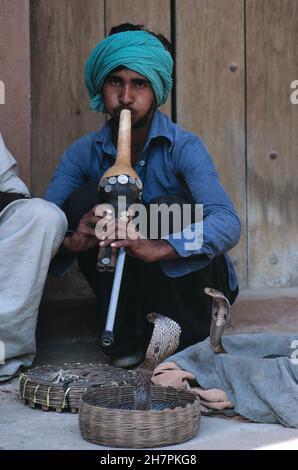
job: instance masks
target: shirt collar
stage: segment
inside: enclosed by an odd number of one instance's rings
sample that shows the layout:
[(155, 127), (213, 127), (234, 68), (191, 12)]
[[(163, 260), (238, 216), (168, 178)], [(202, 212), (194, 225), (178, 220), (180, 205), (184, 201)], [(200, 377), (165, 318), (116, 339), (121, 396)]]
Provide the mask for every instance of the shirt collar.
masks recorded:
[(116, 155), (116, 149), (113, 143), (112, 138), (112, 131), (111, 122), (107, 121), (103, 127), (99, 130), (97, 134), (96, 141), (97, 143), (101, 143), (103, 151), (105, 154), (109, 154), (115, 157)]
[(173, 132), (170, 126), (171, 122), (169, 118), (158, 110), (156, 110), (153, 117), (152, 122), (147, 141), (145, 145), (146, 148), (153, 139), (154, 139), (162, 137), (167, 139), (170, 143), (172, 147), (173, 143)]
[[(167, 116), (160, 112), (161, 111), (156, 110), (153, 117), (150, 130), (148, 136), (144, 149), (145, 150), (148, 146), (152, 140), (159, 138), (166, 138), (170, 143), (172, 148), (173, 142), (173, 132), (170, 126), (171, 122)], [(116, 149), (112, 141), (112, 131), (111, 122), (109, 119), (106, 123), (98, 133), (96, 141), (102, 144), (102, 148), (104, 153), (114, 156), (116, 155)]]

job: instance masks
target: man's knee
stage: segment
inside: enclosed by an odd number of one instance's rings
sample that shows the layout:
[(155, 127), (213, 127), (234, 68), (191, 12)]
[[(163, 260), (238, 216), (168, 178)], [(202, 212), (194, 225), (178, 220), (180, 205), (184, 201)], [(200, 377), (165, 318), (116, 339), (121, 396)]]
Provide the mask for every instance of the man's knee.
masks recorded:
[(10, 232), (14, 234), (28, 226), (31, 231), (35, 228), (41, 232), (46, 230), (48, 234), (55, 233), (59, 238), (63, 237), (67, 229), (67, 221), (64, 213), (54, 204), (38, 198), (31, 199), (22, 199), (9, 206), (0, 220), (1, 232), (3, 236), (9, 236)]
[(56, 231), (63, 233), (65, 233), (67, 229), (67, 221), (64, 213), (59, 207), (52, 203), (39, 198), (34, 198), (29, 200), (27, 205), (23, 208), (24, 214), (28, 216), (33, 218), (38, 221), (39, 227), (43, 226), (52, 228)]
[(34, 198), (29, 201), (27, 206), (28, 216), (31, 216), (35, 223), (36, 229), (41, 232), (45, 234), (46, 233), (48, 239), (51, 240), (52, 246), (52, 257), (56, 253), (60, 246), (63, 241), (68, 226), (66, 217), (63, 211), (59, 207), (52, 203), (38, 198)]

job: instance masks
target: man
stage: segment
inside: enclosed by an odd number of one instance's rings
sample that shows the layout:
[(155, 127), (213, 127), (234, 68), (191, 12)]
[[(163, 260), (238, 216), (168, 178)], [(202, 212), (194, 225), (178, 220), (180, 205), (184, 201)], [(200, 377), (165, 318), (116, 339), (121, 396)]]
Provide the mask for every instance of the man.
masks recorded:
[[(114, 240), (104, 236), (100, 243), (101, 247), (111, 244), (114, 250), (125, 246), (128, 255), (120, 295), (116, 325), (116, 344), (114, 365), (129, 366), (141, 359), (149, 341), (151, 330), (146, 324), (145, 315), (152, 310), (174, 318), (181, 326), (180, 350), (208, 336), (211, 316), (211, 301), (203, 292), (204, 287), (213, 286), (224, 292), (231, 302), (235, 301), (238, 291), (236, 276), (226, 252), (238, 242), (240, 234), (240, 223), (232, 203), (221, 186), (210, 156), (199, 138), (176, 125), (156, 108), (166, 101), (171, 88), (173, 63), (167, 40), (137, 26), (125, 24), (112, 29), (110, 36), (96, 46), (87, 62), (85, 72), (85, 83), (91, 99), (91, 108), (95, 111), (107, 112), (111, 118), (103, 128), (79, 139), (66, 150), (46, 194), (47, 199), (63, 207), (67, 215), (70, 229), (63, 243), (63, 254), (56, 261), (56, 271), (61, 274), (76, 256), (81, 269), (97, 297), (104, 326), (112, 282), (112, 275), (96, 271), (98, 244), (94, 227), (101, 219), (95, 215), (95, 208), (100, 202), (96, 188), (101, 176), (115, 161), (118, 124), (120, 111), (125, 108), (130, 110), (132, 115), (132, 164), (143, 183), (142, 202), (147, 205), (154, 203), (202, 204), (204, 212), (203, 234), (203, 244), (186, 250), (186, 236), (176, 239), (172, 234), (158, 239), (132, 239), (127, 235), (123, 240)], [(119, 220), (111, 220), (107, 226), (107, 233), (119, 229)], [(189, 232), (195, 227), (190, 225)]]
[(35, 342), (35, 330), (39, 306), (46, 277), (51, 258), (55, 255), (64, 238), (67, 227), (67, 223), (64, 213), (55, 205), (37, 198), (29, 199), (30, 194), (24, 183), (18, 178), (16, 161), (6, 148), (0, 132), (0, 258), (1, 262), (0, 271), (0, 382), (8, 379), (17, 374), (21, 366), (31, 366), (36, 351)]

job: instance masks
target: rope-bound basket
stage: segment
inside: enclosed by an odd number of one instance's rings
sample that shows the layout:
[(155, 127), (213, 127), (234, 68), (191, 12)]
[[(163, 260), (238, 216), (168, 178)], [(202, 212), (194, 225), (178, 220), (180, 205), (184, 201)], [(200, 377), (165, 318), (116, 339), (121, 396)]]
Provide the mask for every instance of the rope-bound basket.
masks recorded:
[(194, 437), (198, 431), (200, 420), (200, 403), (198, 397), (191, 392), (178, 390), (170, 387), (151, 386), (151, 405), (149, 410), (134, 410), (134, 387), (130, 385), (121, 385), (119, 386), (91, 386), (82, 397), (79, 412), (79, 425), (82, 436), (87, 440), (97, 444), (116, 447), (133, 447), (137, 448), (162, 446), (181, 443)]
[(67, 364), (62, 366), (44, 366), (36, 367), (20, 375), (19, 380), (19, 391), (21, 400), (32, 408), (41, 407), (44, 411), (53, 410), (57, 412), (68, 411), (75, 413), (78, 411), (80, 399), (90, 386), (96, 384), (103, 385), (109, 383), (113, 385), (120, 383), (126, 383), (134, 378), (134, 371), (129, 371), (100, 364), (80, 364), (76, 363), (71, 365)]

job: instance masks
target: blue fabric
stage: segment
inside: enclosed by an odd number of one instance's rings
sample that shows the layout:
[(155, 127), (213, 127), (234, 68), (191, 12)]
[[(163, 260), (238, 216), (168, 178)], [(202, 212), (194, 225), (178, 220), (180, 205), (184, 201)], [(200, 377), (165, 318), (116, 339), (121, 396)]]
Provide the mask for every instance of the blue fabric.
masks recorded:
[(123, 66), (136, 72), (147, 78), (150, 82), (155, 95), (157, 107), (164, 104), (171, 89), (172, 85), (172, 79), (173, 61), (170, 53), (166, 50), (161, 41), (151, 34), (145, 31), (127, 31), (111, 35), (103, 40), (95, 47), (87, 61), (85, 69), (85, 84), (89, 95), (91, 99), (91, 109), (98, 112), (104, 112), (105, 109), (102, 94), (102, 88), (105, 79), (110, 72), (119, 66)]
[[(179, 197), (191, 203), (203, 204), (204, 214), (203, 228), (204, 228), (203, 244), (201, 248), (189, 251), (183, 246), (190, 240), (168, 238), (169, 242), (182, 257), (178, 259), (160, 261), (163, 270), (169, 277), (178, 277), (203, 268), (216, 256), (227, 253), (239, 240), (241, 229), (240, 222), (232, 203), (221, 185), (212, 160), (202, 141), (194, 134), (183, 129), (174, 123), (166, 116), (157, 110), (153, 118), (151, 128), (140, 160), (136, 163), (135, 168), (144, 185), (143, 200), (147, 204), (155, 197), (168, 194)], [(63, 203), (76, 188), (91, 180), (98, 182), (106, 170), (115, 163), (116, 151), (112, 141), (111, 125), (108, 121), (101, 130), (93, 132), (81, 138), (72, 144), (64, 153), (46, 193), (45, 198), (61, 207)], [(230, 287), (233, 291), (237, 285), (237, 277), (228, 255), (226, 256), (229, 271)], [(61, 275), (67, 269), (73, 258), (69, 255), (68, 260), (56, 267), (56, 274)]]
[[(298, 428), (298, 374), (297, 351), (297, 335), (252, 333), (244, 334), (224, 335), (221, 339), (227, 354), (215, 354), (210, 345), (210, 338), (189, 347), (168, 358), (165, 362), (174, 361), (184, 370), (192, 373), (201, 387), (205, 389), (215, 388), (225, 391), (229, 399), (233, 404), (235, 412), (255, 422), (264, 423), (279, 423), (285, 426)], [(223, 410), (221, 413), (229, 415), (230, 411)]]

